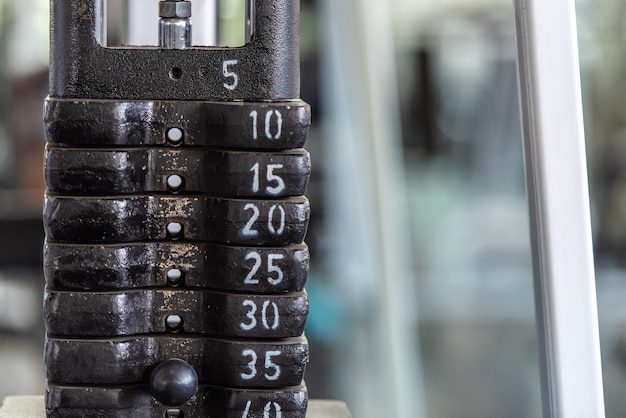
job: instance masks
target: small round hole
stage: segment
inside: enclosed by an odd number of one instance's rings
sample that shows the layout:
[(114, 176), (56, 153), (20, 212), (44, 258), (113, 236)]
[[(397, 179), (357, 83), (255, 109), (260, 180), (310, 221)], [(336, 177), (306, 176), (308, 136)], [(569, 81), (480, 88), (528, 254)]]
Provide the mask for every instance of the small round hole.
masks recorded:
[(182, 187), (184, 182), (182, 177), (178, 175), (170, 175), (167, 179), (167, 186), (170, 191), (179, 191)]
[(182, 319), (179, 315), (169, 315), (166, 319), (165, 324), (166, 322), (166, 326), (169, 331), (174, 332), (178, 331), (181, 329), (183, 320)]
[(183, 274), (181, 270), (176, 268), (171, 268), (173, 269), (168, 270), (166, 274), (167, 281), (170, 286), (176, 286), (180, 285), (183, 277)]
[(182, 143), (183, 137), (183, 131), (179, 128), (171, 128), (167, 130), (166, 134), (168, 142), (172, 145), (178, 145)]
[(173, 238), (178, 238), (183, 235), (182, 234), (183, 232), (183, 228), (182, 224), (176, 222), (172, 222), (167, 225), (166, 230), (168, 234), (169, 235)]
[(182, 76), (182, 69), (178, 67), (173, 67), (170, 71), (169, 75), (171, 79), (175, 80), (179, 80)]

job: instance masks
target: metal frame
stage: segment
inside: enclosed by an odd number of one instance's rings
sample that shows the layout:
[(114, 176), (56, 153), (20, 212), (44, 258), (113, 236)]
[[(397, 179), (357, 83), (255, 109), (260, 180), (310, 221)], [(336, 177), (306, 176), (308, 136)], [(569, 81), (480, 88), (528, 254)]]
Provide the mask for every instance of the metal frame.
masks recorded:
[[(184, 50), (153, 47), (105, 47), (104, 14), (106, 2), (102, 0), (51, 0), (50, 81), (50, 96), (56, 98), (134, 100), (176, 100), (265, 101), (290, 100), (300, 96), (300, 55), (298, 30), (299, 2), (291, 0), (268, 0), (255, 2), (255, 26), (254, 37), (250, 44), (236, 48), (193, 47)], [(246, 78), (237, 75), (246, 73)], [(224, 88), (226, 82), (230, 87)]]
[(604, 417), (604, 405), (590, 216), (576, 24), (574, 0), (515, 0), (515, 8), (525, 161), (529, 199), (538, 332), (539, 336), (544, 417), (580, 417), (591, 418)]

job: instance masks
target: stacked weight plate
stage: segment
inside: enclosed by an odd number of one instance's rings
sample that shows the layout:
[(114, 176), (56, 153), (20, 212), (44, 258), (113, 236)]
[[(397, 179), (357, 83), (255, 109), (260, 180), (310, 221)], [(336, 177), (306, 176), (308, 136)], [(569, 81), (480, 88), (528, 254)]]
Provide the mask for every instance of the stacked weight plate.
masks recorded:
[(46, 275), (45, 316), (48, 335), (45, 353), (49, 383), (47, 404), (50, 416), (69, 416), (305, 417), (307, 398), (303, 375), (309, 351), (303, 331), (308, 311), (307, 296), (303, 289), (308, 269), (308, 250), (303, 242), (309, 217), (309, 203), (303, 196), (310, 172), (309, 154), (302, 149), (310, 119), (309, 107), (301, 101), (263, 103), (243, 102), (155, 102), (85, 101), (48, 99), (45, 112), (47, 140), (45, 175), (48, 191), (45, 203), (45, 271)]

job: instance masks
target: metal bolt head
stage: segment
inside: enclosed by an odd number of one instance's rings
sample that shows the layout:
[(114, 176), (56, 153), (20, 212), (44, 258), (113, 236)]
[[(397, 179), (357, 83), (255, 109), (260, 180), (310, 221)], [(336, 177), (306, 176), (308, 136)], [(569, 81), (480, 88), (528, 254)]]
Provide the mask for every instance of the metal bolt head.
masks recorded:
[(191, 17), (191, 1), (182, 1), (164, 0), (159, 2), (159, 16), (162, 18), (187, 18)]

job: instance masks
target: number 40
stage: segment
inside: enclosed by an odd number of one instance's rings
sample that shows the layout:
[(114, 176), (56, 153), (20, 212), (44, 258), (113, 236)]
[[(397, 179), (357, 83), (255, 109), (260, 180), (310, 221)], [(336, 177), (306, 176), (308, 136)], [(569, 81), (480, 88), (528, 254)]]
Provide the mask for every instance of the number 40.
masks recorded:
[[(265, 406), (263, 412), (263, 418), (270, 418), (270, 414), (274, 409), (275, 418), (281, 418), (283, 417), (282, 413), (282, 409), (280, 405), (276, 402), (268, 402)], [(248, 418), (248, 414), (249, 414), (252, 402), (248, 400), (245, 409), (243, 413), (242, 418)]]

